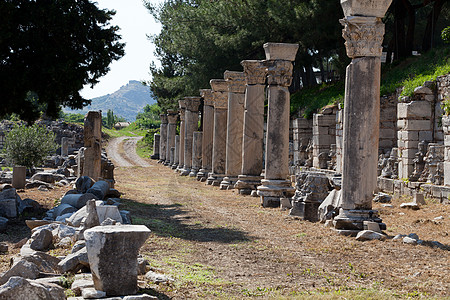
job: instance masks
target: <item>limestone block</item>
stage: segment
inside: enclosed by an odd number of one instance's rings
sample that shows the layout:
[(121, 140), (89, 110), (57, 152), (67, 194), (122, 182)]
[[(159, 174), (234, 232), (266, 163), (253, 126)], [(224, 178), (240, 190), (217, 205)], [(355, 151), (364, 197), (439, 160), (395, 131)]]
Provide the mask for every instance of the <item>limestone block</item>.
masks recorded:
[(450, 162), (446, 161), (444, 163), (444, 185), (449, 186), (450, 186)]
[(13, 171), (12, 186), (17, 189), (23, 189), (25, 188), (26, 180), (26, 167), (22, 166), (15, 166), (14, 168), (13, 166)]
[(395, 147), (394, 146), (394, 142), (391, 140), (384, 139), (380, 139), (379, 144), (379, 148), (383, 149), (387, 149)]
[(404, 148), (410, 149), (414, 149), (416, 153), (418, 151), (418, 147), (419, 141), (405, 141), (404, 144)]
[(52, 232), (47, 229), (43, 229), (38, 231), (34, 232), (31, 238), (30, 248), (37, 251), (44, 251), (48, 249), (52, 243), (53, 237)]
[(379, 134), (380, 138), (393, 139), (396, 137), (396, 130), (392, 129), (388, 129), (385, 128), (381, 129)]
[(100, 206), (97, 206), (96, 208), (98, 216), (99, 222), (101, 223), (108, 218), (110, 218), (118, 222), (123, 223), (123, 221), (119, 211), (118, 207), (113, 205), (104, 205)]
[(397, 126), (398, 130), (405, 130), (405, 128), (406, 120), (402, 119), (398, 119), (400, 120), (397, 120)]
[(417, 131), (408, 130), (404, 130), (400, 132), (401, 134), (401, 139), (404, 141), (419, 141), (419, 132)]
[(418, 131), (427, 130), (431, 130), (431, 120), (405, 120), (405, 124), (404, 129), (409, 131), (414, 130)]
[(393, 107), (386, 107), (381, 109), (380, 114), (380, 120), (385, 120), (396, 121), (397, 119), (397, 110), (395, 106), (391, 106)]
[(316, 135), (328, 135), (329, 133), (329, 128), (331, 127), (325, 126), (313, 126), (313, 134)]
[(75, 273), (79, 270), (84, 266), (89, 266), (89, 262), (86, 247), (85, 247), (74, 253), (69, 254), (69, 255), (58, 263), (61, 272), (64, 273), (68, 272)]
[(0, 285), (2, 285), (6, 283), (11, 277), (15, 276), (19, 276), (25, 278), (31, 279), (35, 279), (38, 278), (40, 272), (38, 268), (34, 263), (26, 261), (27, 260), (20, 260), (19, 262), (12, 266), (9, 270), (5, 272), (0, 275)]
[(398, 103), (398, 106), (397, 115), (399, 119), (430, 119), (432, 116), (432, 108), (431, 104), (427, 101), (413, 101), (409, 103)]
[(411, 175), (414, 170), (414, 165), (412, 164), (403, 164), (402, 167), (402, 178), (407, 178)]
[(98, 199), (95, 195), (90, 193), (85, 193), (87, 194), (69, 194), (64, 196), (61, 200), (61, 204), (68, 204), (78, 209), (79, 209), (86, 205), (86, 202), (93, 199)]
[(87, 190), (87, 193), (90, 193), (95, 195), (98, 199), (103, 200), (106, 195), (107, 195), (109, 190), (109, 186), (108, 182), (104, 181), (97, 181), (91, 188)]
[(335, 115), (331, 115), (315, 114), (313, 117), (313, 126), (335, 126), (336, 124), (336, 117)]
[(94, 182), (91, 177), (85, 176), (80, 176), (82, 177), (78, 177), (75, 183), (75, 186), (76, 190), (82, 193), (86, 193), (88, 189), (92, 187), (94, 183)]
[(48, 284), (41, 283), (23, 278), (18, 276), (10, 278), (6, 284), (0, 287), (0, 299), (22, 299), (45, 300), (61, 300), (66, 299), (65, 293), (63, 288), (58, 286), (54, 284), (46, 283)]
[(386, 178), (378, 177), (378, 188), (382, 191), (384, 192), (393, 194), (394, 192), (394, 180), (389, 178)]
[(322, 134), (324, 135), (314, 135), (313, 138), (313, 144), (316, 145), (329, 145), (334, 144), (336, 143), (335, 138), (336, 137), (326, 134)]
[(77, 211), (77, 208), (74, 207), (68, 204), (65, 204), (63, 203), (54, 208), (54, 210), (53, 217), (55, 218), (62, 215), (69, 213), (73, 213)]
[(442, 131), (438, 130), (436, 130), (434, 136), (434, 140), (437, 141), (443, 141), (444, 139), (444, 133)]
[(303, 129), (308, 129), (312, 128), (312, 120), (302, 118), (298, 118), (293, 120), (293, 124), (294, 128)]
[(392, 1), (393, 0), (380, 0), (376, 1), (370, 0), (341, 0), (341, 5), (343, 9), (345, 16), (367, 16), (383, 18), (384, 16)]
[(433, 138), (432, 131), (419, 131), (418, 137), (419, 139), (419, 141), (433, 141)]
[(86, 230), (84, 234), (89, 260), (94, 282), (95, 289), (106, 292), (107, 296), (118, 296), (134, 294), (137, 292), (137, 278), (138, 272), (137, 261), (137, 257), (139, 250), (150, 234), (150, 230), (146, 227), (142, 225), (122, 225), (120, 226), (99, 226)]

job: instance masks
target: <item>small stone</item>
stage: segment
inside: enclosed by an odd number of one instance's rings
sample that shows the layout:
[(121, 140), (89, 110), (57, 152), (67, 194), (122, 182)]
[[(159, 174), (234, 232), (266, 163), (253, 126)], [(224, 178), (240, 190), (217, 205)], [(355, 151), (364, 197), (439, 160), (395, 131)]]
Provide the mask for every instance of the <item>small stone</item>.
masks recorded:
[(139, 258), (137, 259), (138, 265), (138, 275), (142, 275), (146, 274), (146, 268), (148, 264), (149, 266), (149, 263), (143, 258)]
[(0, 242), (0, 253), (4, 253), (8, 252), (8, 246), (7, 244), (2, 242), (1, 244)]
[(414, 202), (411, 202), (407, 203), (402, 203), (400, 206), (400, 208), (408, 208), (414, 210), (419, 210), (420, 208), (418, 204)]
[(134, 295), (126, 296), (122, 299), (125, 300), (155, 300), (159, 299), (155, 296), (151, 296), (147, 294), (144, 294), (140, 295)]
[(89, 266), (89, 262), (86, 248), (83, 248), (78, 251), (74, 253), (70, 254), (58, 264), (59, 267), (62, 273), (71, 272), (71, 273), (75, 273), (79, 270), (84, 266)]
[(360, 241), (375, 240), (380, 240), (382, 241), (386, 239), (386, 236), (378, 232), (373, 231), (369, 230), (365, 230), (359, 232), (356, 237), (356, 240)]
[(70, 237), (66, 237), (62, 239), (55, 245), (55, 246), (59, 248), (67, 249), (71, 247), (72, 243), (72, 239)]
[(440, 216), (433, 219), (435, 221), (439, 221), (444, 219), (444, 217), (442, 216)]
[(85, 299), (95, 299), (102, 298), (106, 297), (106, 293), (102, 291), (95, 290), (94, 288), (84, 288), (86, 289), (82, 289), (82, 297)]
[(395, 241), (399, 241), (403, 239), (406, 235), (398, 234), (391, 240)]
[(382, 204), (382, 207), (389, 208), (393, 208), (395, 207), (391, 204)]
[(417, 244), (417, 240), (407, 236), (406, 235), (403, 239), (403, 243), (408, 244), (415, 245)]
[(373, 200), (374, 202), (385, 203), (390, 203), (392, 199), (392, 197), (390, 195), (383, 193), (380, 192), (375, 196)]
[(424, 200), (424, 195), (421, 193), (415, 193), (413, 196), (413, 202), (417, 204), (418, 205), (426, 205), (425, 198)]
[(82, 289), (91, 288), (93, 289), (94, 287), (94, 283), (92, 279), (92, 278), (90, 279), (75, 279), (71, 286), (71, 290), (75, 293), (76, 296), (81, 296), (82, 292)]
[(150, 280), (150, 281), (158, 284), (161, 283), (166, 283), (173, 280), (172, 278), (165, 275), (161, 274), (151, 271), (150, 271), (145, 274), (146, 279)]
[(42, 185), (38, 187), (38, 189), (39, 191), (48, 192), (49, 190), (46, 186)]
[(47, 250), (51, 246), (53, 238), (53, 235), (51, 231), (47, 229), (44, 229), (34, 232), (31, 238), (30, 248), (37, 251), (43, 251)]
[(103, 226), (116, 225), (117, 221), (112, 219), (108, 217), (109, 218), (106, 218), (103, 222), (102, 221), (100, 225)]
[(37, 266), (33, 263), (29, 262), (25, 260), (20, 260), (17, 264), (13, 265), (9, 270), (5, 272), (0, 275), (0, 285), (2, 285), (6, 283), (11, 277), (18, 276), (25, 278), (31, 279), (35, 279), (38, 278), (40, 272)]
[(438, 248), (444, 250), (448, 249), (447, 248), (446, 246), (441, 243), (437, 241), (432, 241), (431, 244), (433, 247), (434, 248)]

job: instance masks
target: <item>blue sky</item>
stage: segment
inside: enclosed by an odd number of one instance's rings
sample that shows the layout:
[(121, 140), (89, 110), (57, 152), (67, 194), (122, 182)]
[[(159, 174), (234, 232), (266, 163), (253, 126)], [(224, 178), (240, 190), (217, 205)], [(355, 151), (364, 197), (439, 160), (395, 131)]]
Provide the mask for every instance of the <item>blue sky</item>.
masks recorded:
[[(143, 5), (143, 0), (95, 0), (100, 8), (114, 9), (116, 13), (112, 20), (111, 24), (118, 25), (121, 29), (119, 33), (122, 37), (122, 42), (126, 42), (125, 51), (125, 56), (121, 59), (112, 63), (108, 74), (101, 78), (99, 83), (92, 89), (87, 85), (81, 92), (81, 95), (88, 99), (109, 94), (117, 90), (122, 86), (128, 83), (129, 80), (150, 80), (149, 66), (153, 60), (158, 65), (153, 53), (155, 49), (153, 44), (147, 39), (147, 35), (151, 35), (159, 33), (161, 29), (160, 24), (156, 22)], [(152, 3), (160, 3), (164, 0), (151, 0)]]

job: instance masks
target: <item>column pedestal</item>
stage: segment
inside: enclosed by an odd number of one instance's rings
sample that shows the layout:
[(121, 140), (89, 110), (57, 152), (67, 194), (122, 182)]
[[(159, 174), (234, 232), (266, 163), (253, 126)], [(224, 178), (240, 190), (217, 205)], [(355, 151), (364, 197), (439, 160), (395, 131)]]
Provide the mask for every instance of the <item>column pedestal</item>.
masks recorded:
[(244, 195), (251, 195), (252, 191), (256, 191), (257, 187), (261, 184), (261, 180), (264, 178), (261, 176), (241, 175), (239, 175), (236, 183), (234, 187), (234, 188), (239, 190), (239, 194)]
[(261, 199), (261, 203), (263, 207), (280, 207), (280, 198), (289, 198), (293, 196), (295, 192), (295, 188), (291, 186), (291, 182), (288, 180), (273, 180), (261, 179), (261, 185), (257, 187), (257, 192)]

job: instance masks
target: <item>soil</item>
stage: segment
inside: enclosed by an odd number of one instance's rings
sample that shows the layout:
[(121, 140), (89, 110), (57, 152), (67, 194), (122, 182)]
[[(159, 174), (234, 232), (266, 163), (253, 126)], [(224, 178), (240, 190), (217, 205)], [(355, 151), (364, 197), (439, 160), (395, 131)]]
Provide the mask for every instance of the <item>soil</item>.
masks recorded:
[[(428, 298), (445, 298), (450, 295), (450, 259), (449, 250), (450, 206), (427, 199), (427, 205), (416, 211), (400, 209), (400, 203), (410, 200), (393, 198), (393, 208), (382, 208), (378, 203), (374, 204), (388, 228), (386, 232), (390, 237), (400, 234), (417, 233), (422, 240), (439, 242), (446, 245), (446, 249), (433, 248), (429, 242), (415, 246), (389, 240), (383, 241), (358, 242), (354, 238), (341, 236), (321, 224), (304, 221), (289, 217), (287, 211), (261, 207), (259, 198), (238, 195), (234, 190), (222, 190), (197, 181), (193, 178), (180, 176), (171, 169), (153, 161), (146, 160), (148, 167), (137, 166), (134, 159), (125, 159), (131, 166), (125, 166), (109, 152), (117, 167), (115, 171), (116, 187), (122, 194), (122, 208), (131, 211), (134, 224), (144, 224), (152, 230), (151, 236), (141, 250), (141, 254), (149, 261), (151, 269), (174, 278), (170, 283), (156, 285), (141, 278), (140, 285), (143, 291), (156, 295), (161, 299), (202, 299), (206, 298), (235, 299), (254, 297), (285, 299), (310, 297), (314, 298), (339, 299), (350, 292), (350, 298), (369, 299), (393, 299), (415, 297)], [(111, 143), (109, 150), (123, 155), (133, 153), (125, 144), (120, 151), (123, 142)], [(1, 256), (0, 270), (5, 271), (10, 257), (19, 250), (14, 249), (7, 255)], [(36, 200), (51, 203), (50, 195), (40, 192), (33, 195)], [(24, 234), (19, 237), (6, 239), (9, 244), (21, 239)], [(50, 192), (64, 194), (63, 189)], [(433, 219), (442, 216), (440, 220)]]

